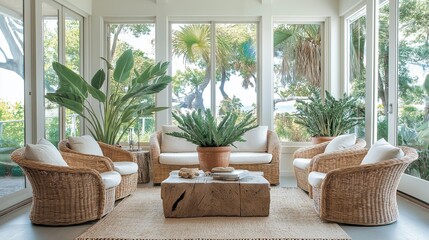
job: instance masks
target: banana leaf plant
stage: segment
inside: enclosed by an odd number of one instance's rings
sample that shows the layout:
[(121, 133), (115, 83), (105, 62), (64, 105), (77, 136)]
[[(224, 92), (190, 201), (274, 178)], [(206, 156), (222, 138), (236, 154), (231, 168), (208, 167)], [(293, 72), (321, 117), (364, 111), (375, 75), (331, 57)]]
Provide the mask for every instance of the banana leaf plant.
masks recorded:
[[(149, 66), (140, 73), (134, 67), (134, 60), (132, 50), (126, 50), (118, 59), (114, 68), (107, 60), (108, 69), (113, 71), (112, 76), (112, 81), (105, 92), (102, 91), (102, 87), (106, 78), (106, 72), (102, 69), (98, 70), (89, 82), (81, 76), (65, 66), (57, 62), (52, 63), (53, 68), (59, 79), (59, 88), (53, 93), (48, 93), (44, 96), (52, 102), (76, 112), (89, 123), (88, 130), (96, 140), (109, 144), (118, 144), (120, 140), (127, 131), (140, 117), (152, 115), (154, 113), (165, 109), (168, 107), (156, 107), (155, 104), (148, 101), (148, 97), (152, 96), (165, 88), (173, 79), (166, 74), (168, 66), (168, 62), (160, 62)], [(90, 104), (89, 97), (94, 99), (95, 104)]]

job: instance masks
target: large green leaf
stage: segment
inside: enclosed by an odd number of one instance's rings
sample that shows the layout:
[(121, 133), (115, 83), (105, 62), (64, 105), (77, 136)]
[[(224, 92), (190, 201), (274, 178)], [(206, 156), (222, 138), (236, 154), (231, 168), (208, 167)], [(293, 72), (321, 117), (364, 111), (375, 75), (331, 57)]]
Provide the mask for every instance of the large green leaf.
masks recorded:
[(75, 92), (80, 94), (84, 97), (86, 98), (88, 96), (86, 84), (85, 80), (79, 75), (72, 70), (65, 66), (55, 61), (52, 65), (54, 70), (57, 74), (59, 77), (60, 81), (66, 81), (70, 84), (68, 86)]
[(106, 96), (103, 92), (98, 89), (93, 87), (94, 86), (88, 85), (87, 87), (88, 91), (91, 95), (92, 96), (96, 99), (101, 102), (105, 102), (106, 100)]
[(106, 76), (106, 75), (103, 69), (99, 69), (94, 75), (91, 81), (91, 86), (97, 89), (100, 89), (104, 83)]
[(116, 66), (113, 73), (113, 79), (117, 82), (122, 83), (128, 80), (130, 76), (134, 63), (134, 60), (133, 55), (131, 50), (129, 49), (124, 52), (118, 59), (116, 63)]
[(46, 98), (52, 102), (56, 103), (69, 109), (73, 111), (82, 116), (83, 116), (84, 110), (83, 104), (77, 101), (67, 98), (60, 96), (55, 93), (47, 93), (45, 96)]

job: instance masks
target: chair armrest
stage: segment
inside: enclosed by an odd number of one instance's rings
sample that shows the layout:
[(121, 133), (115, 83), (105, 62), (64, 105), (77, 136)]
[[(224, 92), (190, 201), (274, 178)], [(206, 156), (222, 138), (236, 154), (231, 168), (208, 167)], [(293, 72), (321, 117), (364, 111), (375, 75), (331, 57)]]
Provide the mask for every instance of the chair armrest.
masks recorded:
[(409, 164), (400, 160), (395, 159), (373, 164), (367, 164), (349, 167), (341, 168), (331, 171), (327, 174), (321, 185), (320, 198), (320, 214), (322, 218), (330, 219), (328, 214), (339, 211), (350, 213), (358, 211), (363, 206), (380, 206), (385, 204), (386, 202), (395, 201), (397, 188), (401, 175)]
[[(77, 209), (86, 209), (100, 218), (103, 216), (106, 196), (105, 188), (100, 175), (96, 170), (87, 168), (74, 168), (59, 166), (54, 166), (37, 163), (28, 163), (30, 161), (25, 161), (26, 163), (20, 163), (20, 165), (23, 169), (32, 186), (33, 192), (33, 201), (44, 202), (55, 200), (54, 205), (62, 204)], [(86, 201), (73, 201), (70, 199), (83, 199)]]
[(369, 149), (353, 149), (351, 150), (343, 150), (325, 154), (319, 154), (312, 158), (310, 165), (310, 171), (314, 171), (327, 173), (328, 172), (335, 169), (344, 167), (353, 166), (359, 165), (364, 157), (367, 153)]
[(316, 144), (311, 146), (300, 148), (295, 151), (293, 155), (293, 158), (312, 158), (315, 156), (324, 152), (326, 147), (329, 143), (330, 142), (324, 142), (322, 143)]
[(271, 164), (279, 164), (281, 153), (281, 144), (277, 134), (273, 131), (268, 131), (267, 134), (267, 152), (271, 154), (272, 154), (272, 159)]
[(162, 140), (162, 131), (158, 131), (151, 135), (150, 140), (150, 154), (151, 160), (153, 164), (159, 164), (159, 157), (161, 152), (160, 147), (160, 143)]
[(97, 170), (99, 172), (113, 171), (114, 167), (112, 162), (110, 158), (102, 156), (92, 155), (78, 153), (65, 152), (61, 152), (61, 154), (63, 158), (67, 163), (70, 167), (81, 168), (89, 168)]
[(118, 162), (125, 161), (137, 163), (137, 159), (135, 155), (134, 155), (130, 152), (119, 147), (118, 147), (108, 144), (102, 142), (98, 142), (99, 145), (102, 150), (104, 156), (109, 158), (114, 162)]

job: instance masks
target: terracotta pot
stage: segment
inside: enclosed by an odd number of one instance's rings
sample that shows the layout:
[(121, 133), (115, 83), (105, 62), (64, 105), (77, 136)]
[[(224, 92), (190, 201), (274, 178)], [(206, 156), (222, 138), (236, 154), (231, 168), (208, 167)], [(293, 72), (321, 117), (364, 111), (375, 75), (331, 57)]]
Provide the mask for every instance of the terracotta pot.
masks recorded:
[(227, 146), (225, 147), (197, 147), (198, 156), (199, 160), (200, 167), (204, 172), (209, 171), (211, 171), (212, 168), (217, 167), (228, 167), (229, 165), (229, 161), (230, 157), (231, 147)]
[(318, 144), (323, 142), (330, 141), (334, 138), (336, 137), (312, 137), (312, 143), (314, 144)]

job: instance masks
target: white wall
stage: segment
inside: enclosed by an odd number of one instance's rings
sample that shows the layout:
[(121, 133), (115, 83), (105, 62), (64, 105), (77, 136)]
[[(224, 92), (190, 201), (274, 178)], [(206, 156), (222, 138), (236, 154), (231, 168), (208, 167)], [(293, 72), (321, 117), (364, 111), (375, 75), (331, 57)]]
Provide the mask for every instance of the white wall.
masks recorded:
[(342, 16), (352, 9), (354, 7), (360, 4), (366, 0), (339, 0), (339, 15)]
[[(91, 20), (91, 45), (90, 49), (91, 61), (91, 77), (104, 63), (98, 58), (105, 55), (104, 20), (126, 18), (130, 20), (135, 20), (150, 17), (156, 18), (156, 61), (168, 61), (168, 21), (172, 19), (191, 18), (210, 20), (217, 20), (226, 19), (230, 20), (251, 19), (259, 20), (261, 25), (261, 81), (261, 104), (260, 125), (268, 125), (271, 129), (273, 120), (272, 111), (272, 26), (273, 20), (286, 20), (296, 22), (312, 19), (316, 21), (324, 20), (327, 28), (327, 38), (328, 44), (325, 63), (329, 65), (325, 74), (325, 79), (328, 89), (337, 97), (340, 92), (340, 51), (339, 47), (340, 37), (338, 0), (332, 0), (234, 0), (110, 0), (93, 0)], [(297, 146), (283, 148), (280, 168), (281, 174), (292, 174), (292, 153)], [(158, 104), (163, 106), (169, 103), (166, 90), (157, 97)], [(157, 115), (158, 126), (167, 123), (168, 112), (164, 111)]]
[(91, 15), (92, 11), (92, 0), (54, 0), (61, 4), (83, 15)]

